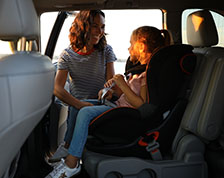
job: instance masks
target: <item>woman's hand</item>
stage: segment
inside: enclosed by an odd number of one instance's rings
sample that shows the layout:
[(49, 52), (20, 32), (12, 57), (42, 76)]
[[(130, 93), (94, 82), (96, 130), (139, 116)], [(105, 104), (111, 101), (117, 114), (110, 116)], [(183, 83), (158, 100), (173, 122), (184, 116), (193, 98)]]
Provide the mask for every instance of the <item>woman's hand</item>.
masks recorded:
[(80, 109), (87, 106), (95, 106), (93, 104), (88, 102), (82, 101), (80, 101), (79, 108), (77, 109)]

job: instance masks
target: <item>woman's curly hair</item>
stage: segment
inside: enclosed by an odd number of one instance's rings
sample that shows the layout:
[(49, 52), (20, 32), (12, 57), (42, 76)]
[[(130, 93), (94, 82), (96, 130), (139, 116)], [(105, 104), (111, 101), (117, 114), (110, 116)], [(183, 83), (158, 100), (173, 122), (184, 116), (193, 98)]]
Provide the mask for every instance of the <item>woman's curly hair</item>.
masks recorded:
[[(98, 14), (104, 17), (105, 19), (105, 14), (100, 10), (81, 10), (76, 16), (71, 26), (69, 35), (70, 45), (78, 51), (79, 50), (83, 48), (87, 43), (90, 37), (90, 31), (92, 22), (93, 24), (94, 17)], [(99, 50), (103, 50), (107, 43), (106, 41), (105, 34), (104, 32), (104, 34), (100, 40), (99, 40), (98, 44), (94, 45), (94, 48)]]

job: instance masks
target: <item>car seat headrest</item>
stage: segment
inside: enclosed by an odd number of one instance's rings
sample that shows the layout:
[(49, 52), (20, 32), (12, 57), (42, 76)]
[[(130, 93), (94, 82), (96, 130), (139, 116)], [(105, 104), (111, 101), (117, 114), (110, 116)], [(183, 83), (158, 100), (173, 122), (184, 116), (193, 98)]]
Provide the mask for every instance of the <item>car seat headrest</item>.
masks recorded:
[(0, 3), (0, 37), (1, 40), (10, 41), (15, 41), (22, 37), (24, 37), (28, 40), (35, 40), (38, 38), (39, 34), (39, 23), (35, 8), (32, 0), (1, 0)]
[(172, 45), (161, 49), (156, 53), (152, 57), (147, 70), (147, 82), (149, 94), (149, 103), (156, 106), (162, 110), (167, 111), (172, 105), (176, 103), (180, 93), (183, 85), (188, 77), (185, 76), (191, 75), (194, 70), (196, 63), (196, 56), (192, 53), (193, 47), (189, 45)]
[(218, 35), (214, 20), (211, 14), (208, 10), (201, 10), (190, 14), (187, 18), (187, 40), (189, 44), (195, 47), (207, 47), (218, 44)]
[(139, 74), (145, 71), (146, 69), (146, 63), (145, 65), (141, 65), (141, 63), (139, 62), (135, 64), (132, 63), (132, 61), (130, 61), (130, 57), (129, 57), (126, 62), (125, 68), (125, 72), (124, 74), (128, 80), (128, 74), (132, 73), (131, 74), (133, 75), (136, 74)]

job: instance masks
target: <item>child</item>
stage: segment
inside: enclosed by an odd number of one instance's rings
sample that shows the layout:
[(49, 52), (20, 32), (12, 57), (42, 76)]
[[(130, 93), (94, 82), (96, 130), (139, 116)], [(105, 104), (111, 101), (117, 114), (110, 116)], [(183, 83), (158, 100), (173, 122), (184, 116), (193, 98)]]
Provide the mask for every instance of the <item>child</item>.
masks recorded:
[[(88, 134), (88, 128), (89, 124), (93, 119), (101, 114), (106, 111), (112, 108), (111, 106), (103, 105), (98, 105), (94, 106), (87, 106), (82, 108), (79, 112), (76, 119), (77, 119), (73, 136), (71, 143), (68, 150), (69, 154), (66, 159), (61, 161), (61, 162), (46, 178), (58, 178), (63, 175), (66, 175), (66, 177), (71, 177), (80, 172), (81, 168), (79, 163), (79, 159), (81, 158)], [(134, 63), (140, 62), (142, 64), (148, 64), (151, 58), (151, 56), (161, 48), (170, 44), (170, 37), (168, 31), (164, 30), (158, 30), (157, 28), (148, 26), (138, 27), (131, 35), (129, 51), (130, 55), (130, 60)], [(130, 77), (127, 82), (124, 79), (123, 75), (118, 74), (108, 81), (105, 86), (108, 87), (115, 83), (115, 87), (112, 87), (113, 93), (117, 95), (119, 99), (115, 102), (117, 106), (126, 106), (136, 108), (140, 107), (147, 99), (146, 73), (145, 71), (140, 74), (136, 74)], [(112, 92), (109, 92), (106, 98), (109, 99), (112, 97)], [(102, 89), (99, 93), (99, 99), (102, 94)]]

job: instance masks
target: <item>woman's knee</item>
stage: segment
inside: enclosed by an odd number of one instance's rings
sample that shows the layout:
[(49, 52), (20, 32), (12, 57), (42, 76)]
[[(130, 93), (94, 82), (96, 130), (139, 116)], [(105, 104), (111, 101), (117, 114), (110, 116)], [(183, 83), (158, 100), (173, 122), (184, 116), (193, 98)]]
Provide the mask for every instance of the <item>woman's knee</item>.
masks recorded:
[(92, 106), (86, 106), (88, 107), (84, 107), (79, 110), (78, 115), (77, 117), (81, 117), (82, 115), (82, 117), (89, 116), (92, 111), (91, 107), (92, 109)]

